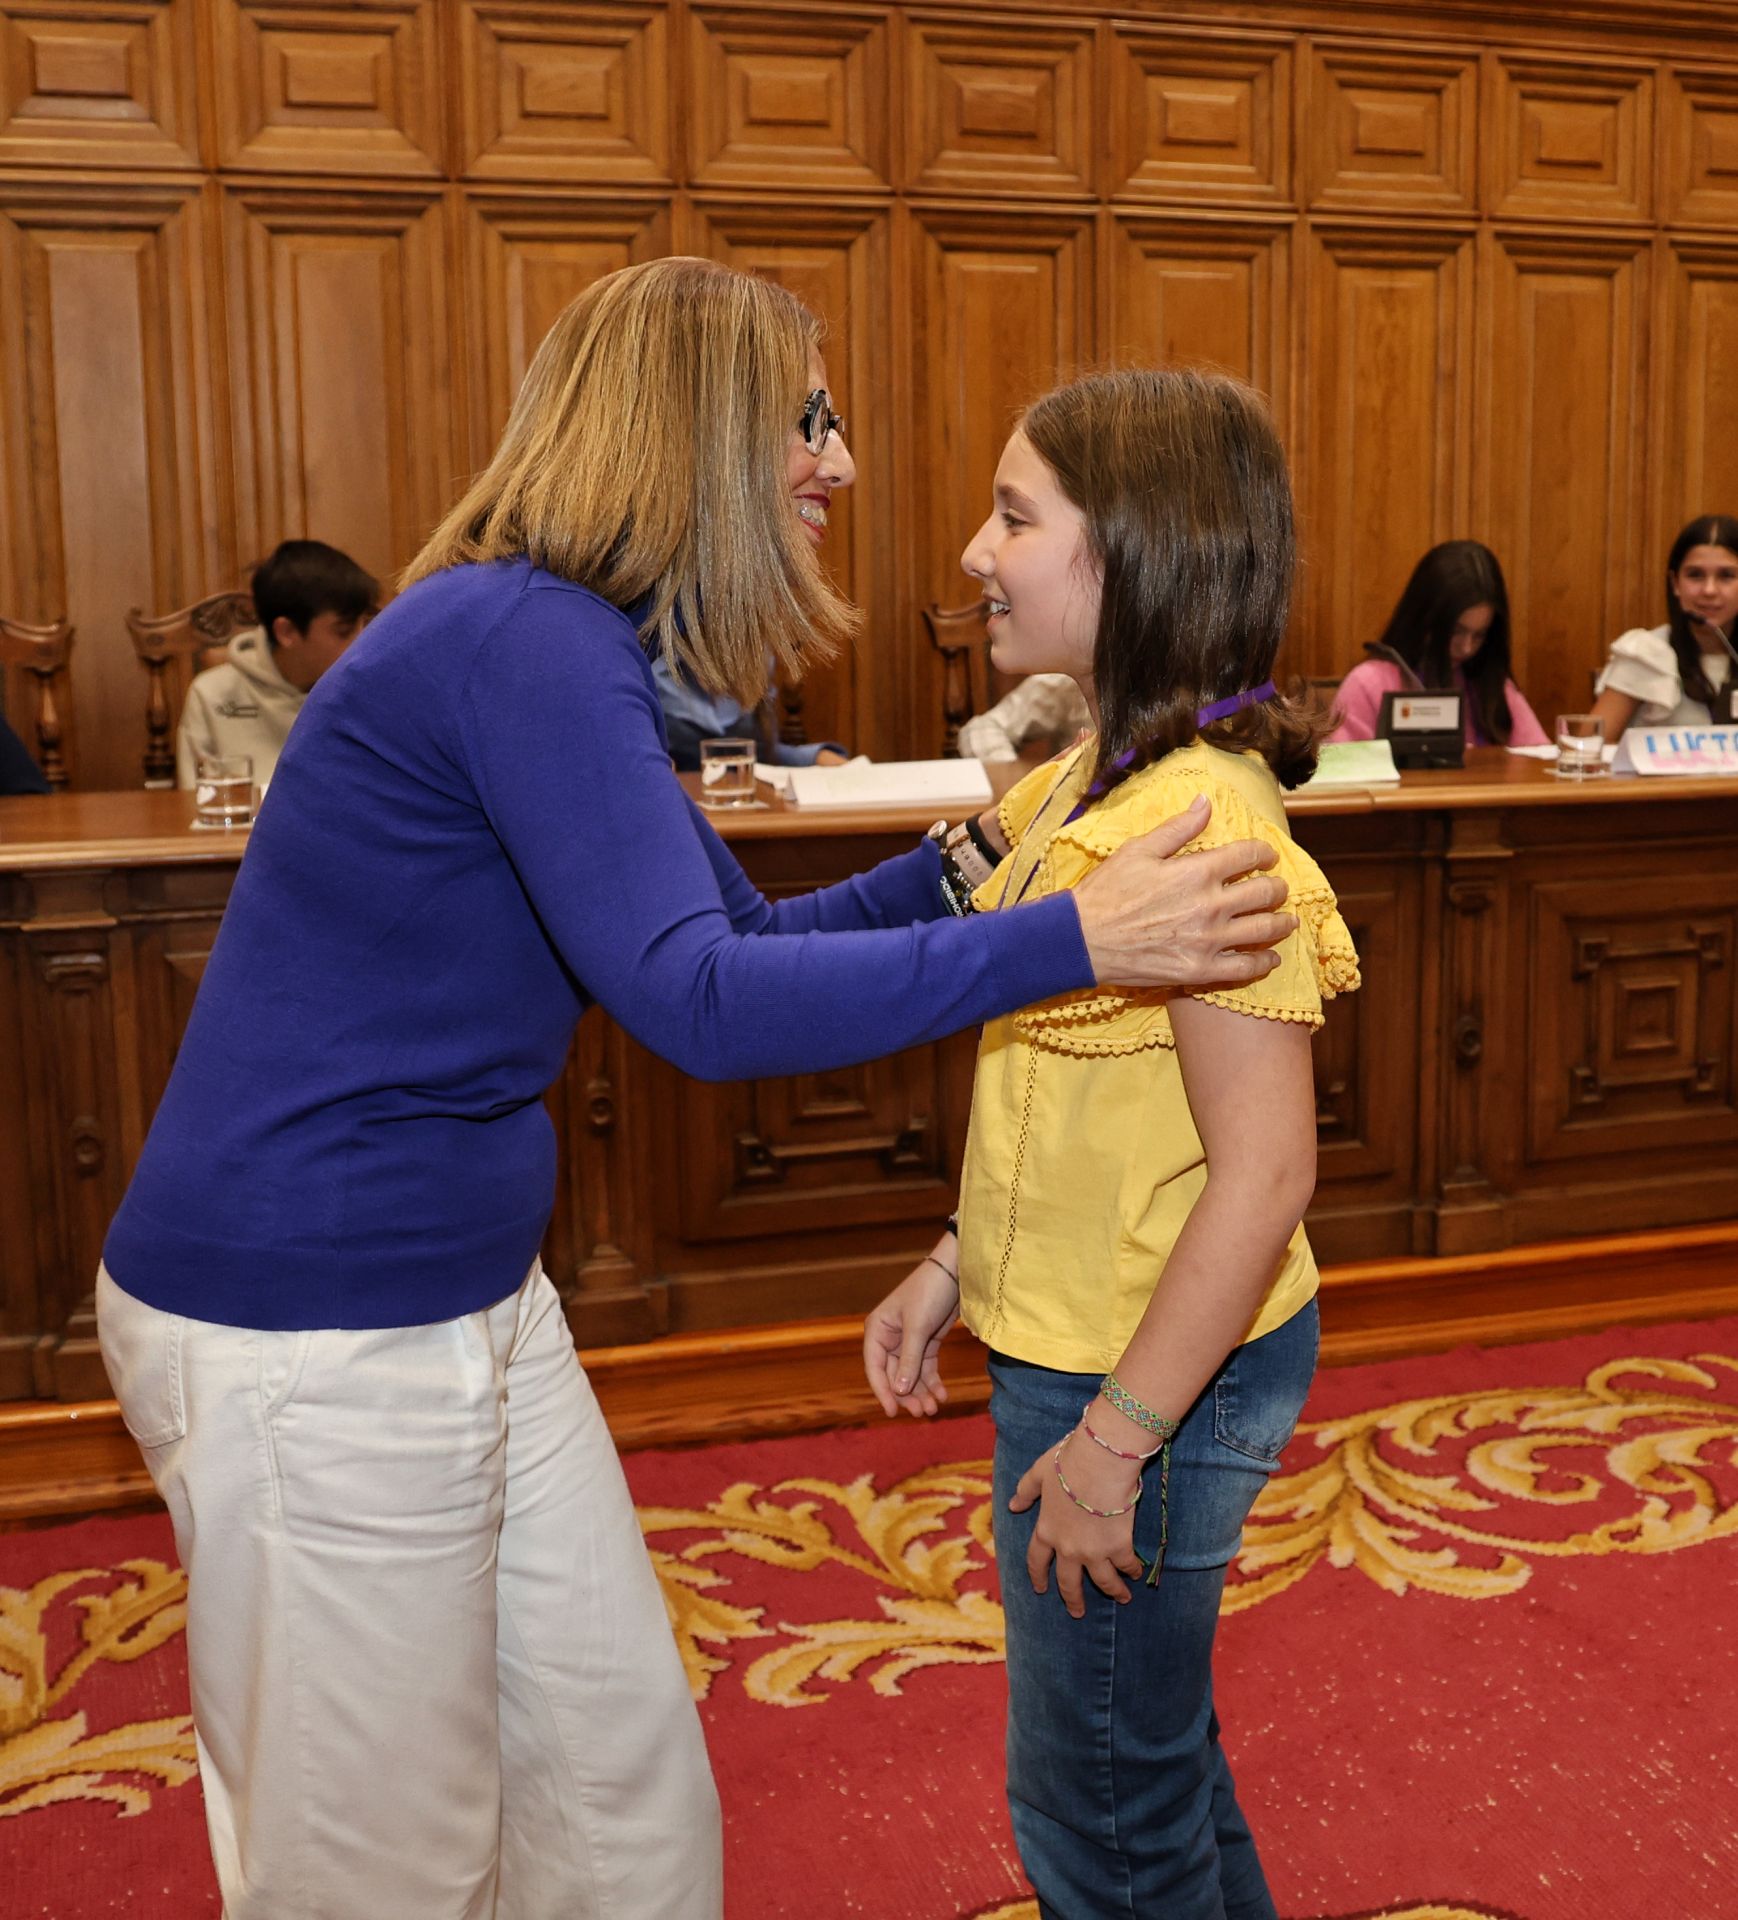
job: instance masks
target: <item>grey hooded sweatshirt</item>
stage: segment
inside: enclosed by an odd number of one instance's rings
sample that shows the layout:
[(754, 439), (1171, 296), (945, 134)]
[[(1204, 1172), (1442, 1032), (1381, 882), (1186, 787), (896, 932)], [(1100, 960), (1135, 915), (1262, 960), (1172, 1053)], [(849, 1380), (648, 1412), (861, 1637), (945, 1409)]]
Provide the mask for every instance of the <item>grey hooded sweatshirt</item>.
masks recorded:
[(185, 790), (194, 787), (197, 755), (251, 755), (254, 781), (262, 789), (269, 783), (287, 735), (307, 695), (281, 674), (262, 628), (254, 627), (237, 634), (230, 643), (226, 661), (195, 676), (182, 709), (177, 738), (177, 784)]

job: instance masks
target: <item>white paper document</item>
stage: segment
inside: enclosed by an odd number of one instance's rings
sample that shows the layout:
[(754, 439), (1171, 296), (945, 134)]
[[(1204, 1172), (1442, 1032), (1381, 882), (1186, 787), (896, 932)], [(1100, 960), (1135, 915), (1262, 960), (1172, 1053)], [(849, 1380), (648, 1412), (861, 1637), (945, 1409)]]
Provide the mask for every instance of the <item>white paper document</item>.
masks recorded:
[(790, 799), (799, 806), (844, 808), (934, 806), (940, 813), (957, 808), (986, 807), (994, 796), (983, 765), (975, 760), (954, 759), (905, 762), (872, 762), (857, 759), (842, 766), (780, 769), (788, 775)]

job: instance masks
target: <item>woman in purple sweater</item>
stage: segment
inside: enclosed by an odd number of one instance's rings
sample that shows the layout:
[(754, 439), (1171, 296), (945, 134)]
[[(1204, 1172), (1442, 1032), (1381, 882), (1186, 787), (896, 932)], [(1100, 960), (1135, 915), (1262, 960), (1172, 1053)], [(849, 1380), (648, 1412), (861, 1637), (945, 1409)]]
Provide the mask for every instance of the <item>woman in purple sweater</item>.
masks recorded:
[(755, 696), (771, 649), (787, 667), (853, 628), (815, 555), (830, 489), (850, 478), (811, 314), (773, 286), (698, 260), (664, 260), (610, 275), (567, 309), (535, 357), (495, 458), (409, 570), (410, 586), (309, 696), (253, 833), (164, 1098), (107, 1244), (97, 1295), (103, 1352), (125, 1415), (169, 1507), (190, 1583), (187, 1644), (210, 1835), (228, 1920), (609, 1916), (611, 1920), (716, 1920), (722, 1897), (716, 1799), (698, 1726), (618, 1463), (537, 1253), (552, 1207), (556, 1147), (542, 1101), (589, 1003), (693, 1075), (723, 1079), (815, 1072), (903, 1049), (1095, 981), (1158, 987), (1256, 978), (1292, 923), (1258, 846), (1166, 859), (1202, 825), (1202, 807), (1117, 856), (1079, 890), (1009, 914), (950, 918), (930, 842), (842, 885), (773, 906), (759, 895), (672, 776), (646, 650), (657, 647), (708, 690)]

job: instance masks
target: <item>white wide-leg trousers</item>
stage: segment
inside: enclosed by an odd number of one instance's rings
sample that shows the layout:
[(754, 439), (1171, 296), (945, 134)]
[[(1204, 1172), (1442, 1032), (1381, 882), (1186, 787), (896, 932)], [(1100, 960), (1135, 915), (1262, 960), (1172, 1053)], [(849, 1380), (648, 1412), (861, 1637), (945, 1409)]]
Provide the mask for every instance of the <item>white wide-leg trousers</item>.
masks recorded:
[(703, 1738), (618, 1460), (551, 1284), (538, 1264), (515, 1295), (458, 1321), (382, 1331), (261, 1332), (183, 1318), (144, 1305), (100, 1272), (97, 1301), (102, 1353), (127, 1423), (169, 1508), (190, 1591), (187, 1637), (202, 1785), (226, 1920), (716, 1920), (722, 1912), (720, 1814)]

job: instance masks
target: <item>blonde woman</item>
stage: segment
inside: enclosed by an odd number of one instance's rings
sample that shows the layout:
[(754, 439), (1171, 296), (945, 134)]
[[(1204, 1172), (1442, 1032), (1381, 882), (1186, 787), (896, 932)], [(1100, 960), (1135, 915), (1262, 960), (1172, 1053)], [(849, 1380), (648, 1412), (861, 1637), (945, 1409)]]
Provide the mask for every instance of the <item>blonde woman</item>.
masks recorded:
[(541, 1101), (590, 1002), (691, 1074), (722, 1079), (816, 1071), (895, 1051), (1099, 980), (1154, 987), (1259, 977), (1292, 921), (1255, 845), (1167, 861), (1204, 822), (1204, 806), (1111, 861), (1079, 890), (1014, 913), (952, 918), (930, 841), (852, 882), (772, 906), (758, 895), (672, 775), (647, 658), (659, 650), (703, 687), (755, 698), (771, 651), (787, 669), (854, 629), (816, 560), (817, 488), (847, 475), (812, 315), (771, 285), (695, 259), (636, 266), (597, 283), (560, 318), (534, 360), (496, 456), (410, 568), (407, 589), (313, 690), (261, 811), (163, 1101), (106, 1247), (97, 1295), (104, 1360), (172, 1518), (190, 1581), (188, 1646), (208, 1822), (227, 1918), (712, 1920), (721, 1910), (718, 1810), (704, 1746), (618, 1462), (537, 1253), (552, 1207), (556, 1143)]

